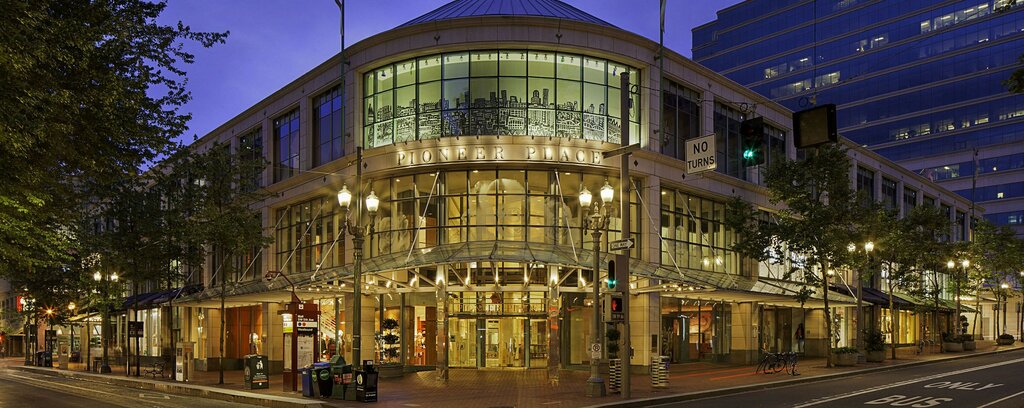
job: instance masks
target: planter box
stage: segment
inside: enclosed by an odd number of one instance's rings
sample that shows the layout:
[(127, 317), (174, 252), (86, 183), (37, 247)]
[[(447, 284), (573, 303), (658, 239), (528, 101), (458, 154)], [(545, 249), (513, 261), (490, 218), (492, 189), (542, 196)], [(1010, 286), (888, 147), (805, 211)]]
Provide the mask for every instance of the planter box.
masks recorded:
[(963, 344), (963, 349), (966, 351), (976, 350), (977, 346), (975, 341), (965, 341), (961, 344)]
[(834, 360), (836, 365), (843, 367), (855, 366), (857, 362), (858, 353), (843, 353), (841, 354), (834, 354)]
[(883, 362), (885, 359), (885, 350), (880, 350), (878, 351), (866, 351), (866, 361), (871, 362)]
[(402, 377), (404, 374), (404, 366), (395, 364), (397, 365), (382, 365), (378, 366), (379, 378), (393, 378)]
[(959, 342), (943, 342), (942, 345), (944, 352), (959, 352), (963, 351), (963, 344)]
[(997, 344), (1000, 345), (1011, 345), (1013, 344), (1015, 340), (1013, 339), (1006, 339), (998, 338), (997, 340)]

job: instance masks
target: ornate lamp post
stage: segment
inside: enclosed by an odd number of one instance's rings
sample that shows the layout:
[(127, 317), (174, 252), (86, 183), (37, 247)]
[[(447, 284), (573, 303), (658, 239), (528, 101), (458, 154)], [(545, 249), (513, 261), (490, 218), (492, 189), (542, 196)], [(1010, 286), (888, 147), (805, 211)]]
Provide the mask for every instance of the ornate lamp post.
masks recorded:
[[(961, 277), (956, 273), (958, 272), (954, 269), (956, 265), (952, 259), (947, 262), (947, 267), (951, 273), (958, 276), (954, 276), (955, 286), (955, 314), (954, 319), (956, 327), (955, 330), (955, 334), (960, 334), (961, 330), (959, 326), (961, 305), (960, 286)], [(967, 268), (970, 266), (970, 261), (966, 259), (960, 261), (962, 273), (966, 275)]]
[[(863, 336), (863, 332), (864, 328), (862, 322), (864, 320), (862, 303), (863, 293), (862, 270), (869, 267), (871, 259), (870, 254), (874, 249), (874, 243), (871, 241), (867, 241), (863, 246), (865, 254), (865, 263), (864, 268), (859, 268), (857, 271), (857, 302), (856, 313), (857, 319), (856, 323), (857, 341), (857, 349), (863, 349), (864, 345)], [(857, 250), (857, 245), (851, 242), (847, 247), (848, 251), (852, 253)]]
[[(104, 301), (101, 325), (102, 360), (100, 368), (100, 373), (110, 373), (111, 369), (108, 363), (108, 352), (107, 347), (109, 339), (108, 325), (109, 315), (108, 304), (107, 306)], [(118, 277), (117, 273), (113, 273), (105, 275), (98, 271), (93, 274), (94, 281), (101, 283), (100, 294), (106, 301), (109, 295), (107, 284), (118, 281)]]
[(363, 245), (366, 235), (372, 235), (374, 223), (379, 205), (379, 199), (372, 190), (365, 200), (366, 208), (369, 214), (369, 223), (365, 226), (359, 225), (358, 212), (354, 223), (349, 220), (348, 214), (352, 199), (352, 194), (345, 184), (337, 194), (338, 201), (342, 211), (341, 215), (343, 222), (341, 226), (343, 233), (347, 232), (353, 236), (354, 272), (353, 277), (353, 303), (352, 318), (353, 326), (351, 330), (353, 338), (353, 364), (360, 364), (361, 334), (362, 258)]
[(608, 223), (607, 207), (614, 197), (614, 188), (606, 181), (604, 186), (600, 190), (600, 195), (603, 206), (593, 201), (592, 193), (584, 187), (579, 194), (579, 201), (582, 209), (586, 210), (593, 204), (592, 213), (589, 218), (589, 225), (585, 225), (588, 217), (584, 213), (584, 231), (589, 227), (593, 236), (594, 254), (594, 260), (592, 280), (593, 288), (593, 323), (591, 333), (593, 344), (598, 346), (591, 349), (590, 376), (587, 381), (587, 396), (592, 397), (605, 396), (605, 386), (599, 372), (600, 351), (594, 352), (599, 349), (601, 343), (600, 332), (601, 319), (600, 300), (600, 241), (602, 233), (607, 227)]

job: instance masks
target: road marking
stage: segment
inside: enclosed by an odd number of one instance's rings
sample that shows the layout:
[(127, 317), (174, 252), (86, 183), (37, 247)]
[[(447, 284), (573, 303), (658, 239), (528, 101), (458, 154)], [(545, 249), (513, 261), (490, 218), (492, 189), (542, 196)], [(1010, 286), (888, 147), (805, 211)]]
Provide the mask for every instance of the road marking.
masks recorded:
[(984, 405), (979, 406), (978, 408), (984, 408), (1001, 402), (1012, 398), (1020, 395), (1024, 394), (1024, 391), (1022, 391), (1017, 393), (991, 402)]
[[(56, 382), (51, 383), (40, 381), (40, 378), (27, 377), (14, 374), (8, 373), (8, 377), (19, 378), (30, 381), (28, 382), (13, 380), (16, 382), (40, 388), (59, 391), (63, 389), (71, 388), (83, 391), (87, 394), (95, 394), (95, 393), (107, 395), (118, 398), (124, 398), (125, 395), (107, 392), (91, 388), (80, 387), (64, 383), (57, 384)], [(73, 378), (63, 377), (70, 380), (87, 381)], [(140, 398), (129, 397), (128, 398), (137, 400)], [(96, 400), (98, 401), (110, 403), (110, 401)], [(155, 401), (146, 401), (146, 402), (155, 404)], [(103, 384), (111, 385), (107, 383), (100, 383)]]
[(866, 394), (878, 391), (931, 380), (939, 378), (981, 370), (1015, 363), (1024, 362), (1024, 358), (1000, 362), (982, 366), (970, 368), (944, 373), (937, 374), (916, 379), (899, 382), (886, 385), (869, 388), (849, 393), (823, 398), (812, 402), (794, 406), (793, 408), (803, 408), (860, 395)]
[(166, 399), (170, 400), (170, 396), (161, 394), (157, 394), (139, 393), (139, 398), (147, 398)]

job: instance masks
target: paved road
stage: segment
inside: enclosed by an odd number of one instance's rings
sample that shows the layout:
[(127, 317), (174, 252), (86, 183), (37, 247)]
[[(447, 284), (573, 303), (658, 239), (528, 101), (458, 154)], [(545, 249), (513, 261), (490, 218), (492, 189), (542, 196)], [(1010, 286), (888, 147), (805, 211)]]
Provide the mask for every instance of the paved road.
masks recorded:
[(859, 407), (961, 408), (965, 407), (988, 408), (1024, 408), (1024, 350), (872, 373), (833, 380), (788, 386), (683, 402), (659, 405), (659, 407), (753, 407), (820, 408)]
[(61, 407), (81, 408), (90, 407), (124, 407), (129, 408), (162, 407), (240, 408), (252, 406), (242, 404), (135, 389), (120, 386), (38, 374), (7, 368), (0, 368), (0, 408), (31, 407), (56, 408)]

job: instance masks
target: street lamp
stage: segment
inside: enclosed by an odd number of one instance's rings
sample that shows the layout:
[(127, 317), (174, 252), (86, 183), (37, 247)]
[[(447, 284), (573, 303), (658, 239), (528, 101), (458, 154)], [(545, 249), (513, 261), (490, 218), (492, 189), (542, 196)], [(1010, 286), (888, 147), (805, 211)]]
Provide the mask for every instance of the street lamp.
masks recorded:
[(360, 364), (361, 336), (362, 257), (363, 245), (366, 235), (372, 235), (374, 223), (379, 205), (379, 199), (372, 190), (365, 200), (366, 208), (369, 213), (369, 223), (365, 226), (358, 225), (358, 218), (354, 223), (349, 220), (348, 214), (352, 199), (352, 194), (344, 184), (337, 194), (338, 201), (341, 208), (341, 216), (342, 220), (341, 233), (347, 232), (352, 236), (354, 261), (353, 288), (354, 294), (352, 316), (353, 326), (351, 330), (353, 339), (352, 360), (355, 364)]
[[(962, 334), (962, 327), (959, 327), (960, 321), (961, 300), (960, 291), (960, 286), (961, 276), (954, 276), (955, 286), (955, 318), (954, 316), (955, 323), (958, 327), (956, 327), (956, 334)], [(956, 264), (953, 260), (949, 260), (946, 265), (952, 274), (956, 275), (957, 271), (955, 269)], [(970, 265), (970, 261), (964, 258), (960, 263), (963, 272), (965, 276), (967, 269)]]
[[(589, 225), (587, 224), (588, 218), (584, 212), (584, 232), (589, 228), (593, 237), (594, 253), (594, 260), (592, 280), (593, 288), (593, 323), (591, 333), (594, 345), (601, 345), (600, 330), (601, 319), (600, 302), (600, 241), (602, 233), (608, 226), (608, 216), (607, 211), (609, 204), (614, 199), (614, 188), (606, 181), (604, 185), (599, 192), (603, 206), (594, 201), (592, 212), (589, 218)], [(595, 351), (600, 346), (591, 346), (590, 375), (587, 381), (587, 397), (597, 397), (605, 395), (605, 386), (599, 372), (600, 353)], [(579, 201), (582, 209), (586, 211), (591, 205), (594, 197), (585, 186), (579, 194)]]
[[(74, 323), (70, 323), (70, 339), (69, 354), (73, 352), (74, 346), (74, 332), (75, 327)], [(68, 306), (69, 313), (69, 317), (73, 317), (75, 314), (75, 310), (77, 306), (74, 302), (69, 302)]]
[[(103, 308), (101, 325), (102, 363), (100, 367), (100, 373), (110, 373), (111, 369), (108, 363), (108, 355), (107, 344), (109, 339), (108, 326), (108, 320), (109, 306), (104, 304)], [(116, 272), (104, 275), (98, 271), (93, 274), (93, 279), (101, 284), (101, 295), (105, 300), (108, 295), (107, 285), (102, 283), (118, 282), (118, 276)]]

